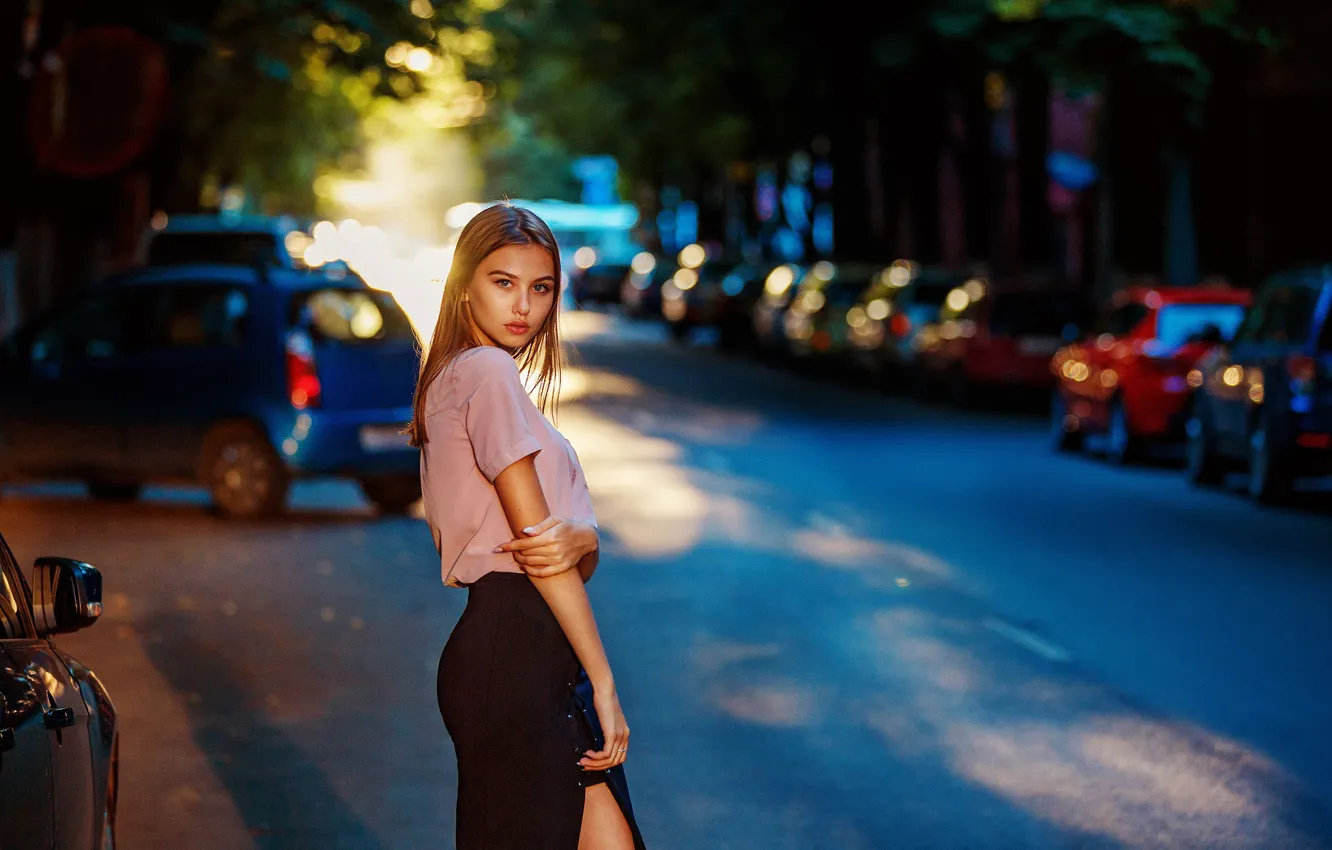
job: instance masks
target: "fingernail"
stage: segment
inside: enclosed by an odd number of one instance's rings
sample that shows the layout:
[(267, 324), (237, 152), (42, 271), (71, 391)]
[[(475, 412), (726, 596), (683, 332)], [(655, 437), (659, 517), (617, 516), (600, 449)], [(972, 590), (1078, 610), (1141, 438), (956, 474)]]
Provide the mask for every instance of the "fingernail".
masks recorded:
[(524, 532), (529, 534), (535, 532), (535, 527), (526, 527), (528, 528), (524, 528)]
[(492, 553), (499, 553), (503, 551), (501, 546), (497, 546), (492, 549)]

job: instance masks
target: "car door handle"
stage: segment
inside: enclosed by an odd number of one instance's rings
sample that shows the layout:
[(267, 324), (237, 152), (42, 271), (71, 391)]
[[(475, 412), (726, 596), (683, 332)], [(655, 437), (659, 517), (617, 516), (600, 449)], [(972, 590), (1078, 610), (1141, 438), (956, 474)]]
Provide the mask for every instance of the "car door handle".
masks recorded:
[(0, 729), (0, 752), (6, 752), (12, 750), (15, 745), (15, 740), (14, 731), (9, 728)]
[(75, 724), (76, 720), (75, 714), (73, 708), (52, 708), (44, 712), (44, 722), (47, 729), (52, 730), (62, 729), (71, 727)]

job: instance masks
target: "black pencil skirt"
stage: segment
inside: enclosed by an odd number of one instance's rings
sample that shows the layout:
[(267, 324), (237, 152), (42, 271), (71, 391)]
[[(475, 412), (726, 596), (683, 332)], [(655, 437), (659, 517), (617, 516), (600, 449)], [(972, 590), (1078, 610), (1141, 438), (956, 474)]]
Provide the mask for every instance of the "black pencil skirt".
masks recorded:
[(593, 704), (591, 687), (572, 648), (548, 606), (525, 574), (489, 573), (468, 587), (468, 601), (443, 650), (438, 671), (438, 706), (456, 751), (459, 775), (456, 826), (456, 850), (577, 850), (587, 786), (608, 783), (633, 833), (637, 850), (645, 848), (633, 815), (623, 766), (606, 771), (585, 771), (577, 764), (587, 750), (600, 749), (604, 742)]

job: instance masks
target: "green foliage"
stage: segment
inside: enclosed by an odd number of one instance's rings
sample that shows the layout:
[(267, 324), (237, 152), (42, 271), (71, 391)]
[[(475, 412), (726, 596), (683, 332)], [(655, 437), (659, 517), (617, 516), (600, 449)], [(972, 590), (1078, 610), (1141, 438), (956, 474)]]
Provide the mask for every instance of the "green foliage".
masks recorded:
[[(749, 0), (718, 3), (687, 0), (665, 6), (626, 0), (602, 0), (594, 4), (540, 0), (516, 0), (483, 17), (483, 25), (495, 34), (497, 64), (470, 69), (475, 76), (496, 82), (501, 96), (494, 122), (502, 125), (505, 110), (525, 117), (537, 135), (576, 153), (613, 153), (629, 175), (646, 178), (689, 175), (701, 168), (728, 162), (764, 146), (764, 131), (793, 115), (790, 101), (800, 75), (811, 70), (801, 66), (799, 23), (783, 5)], [(479, 127), (483, 139), (491, 128)]]
[(314, 202), (311, 186), (318, 169), (358, 148), (360, 122), (376, 98), (407, 98), (421, 92), (420, 76), (404, 68), (392, 69), (385, 64), (385, 53), (393, 44), (432, 45), (437, 27), (457, 20), (451, 10), (433, 10), (428, 21), (399, 0), (190, 0), (131, 0), (117, 10), (125, 19), (166, 44), (173, 68), (176, 116), (185, 133), (181, 179), (217, 180), (244, 186), (270, 206), (294, 212), (310, 212)]
[(920, 28), (918, 43), (974, 54), (996, 69), (1018, 73), (1033, 70), (1073, 85), (1103, 88), (1117, 79), (1134, 78), (1169, 104), (1189, 123), (1197, 123), (1213, 81), (1211, 61), (1272, 44), (1270, 30), (1243, 22), (1233, 0), (965, 0), (952, 0), (943, 11), (932, 12)]

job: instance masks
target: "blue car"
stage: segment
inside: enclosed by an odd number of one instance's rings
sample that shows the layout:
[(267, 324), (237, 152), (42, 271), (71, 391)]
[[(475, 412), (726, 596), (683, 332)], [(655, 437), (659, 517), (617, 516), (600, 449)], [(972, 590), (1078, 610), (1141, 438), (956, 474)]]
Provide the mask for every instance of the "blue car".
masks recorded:
[(93, 497), (130, 501), (147, 482), (187, 482), (205, 485), (220, 513), (237, 519), (271, 515), (283, 509), (291, 480), (306, 476), (342, 476), (358, 480), (367, 496), (382, 512), (403, 512), (420, 497), (419, 454), (400, 432), (409, 420), (418, 362), (417, 340), (407, 317), (391, 294), (369, 288), (360, 277), (343, 271), (299, 270), (237, 265), (177, 265), (141, 268), (94, 283), (72, 300), (27, 324), (0, 345), (0, 480), (61, 477), (85, 480)]
[(1332, 265), (1290, 270), (1265, 279), (1234, 336), (1214, 349), (1197, 365), (1197, 388), (1187, 425), (1187, 475), (1197, 485), (1216, 485), (1233, 469), (1247, 469), (1249, 496), (1262, 503), (1281, 503), (1295, 495), (1296, 481), (1332, 475)]

